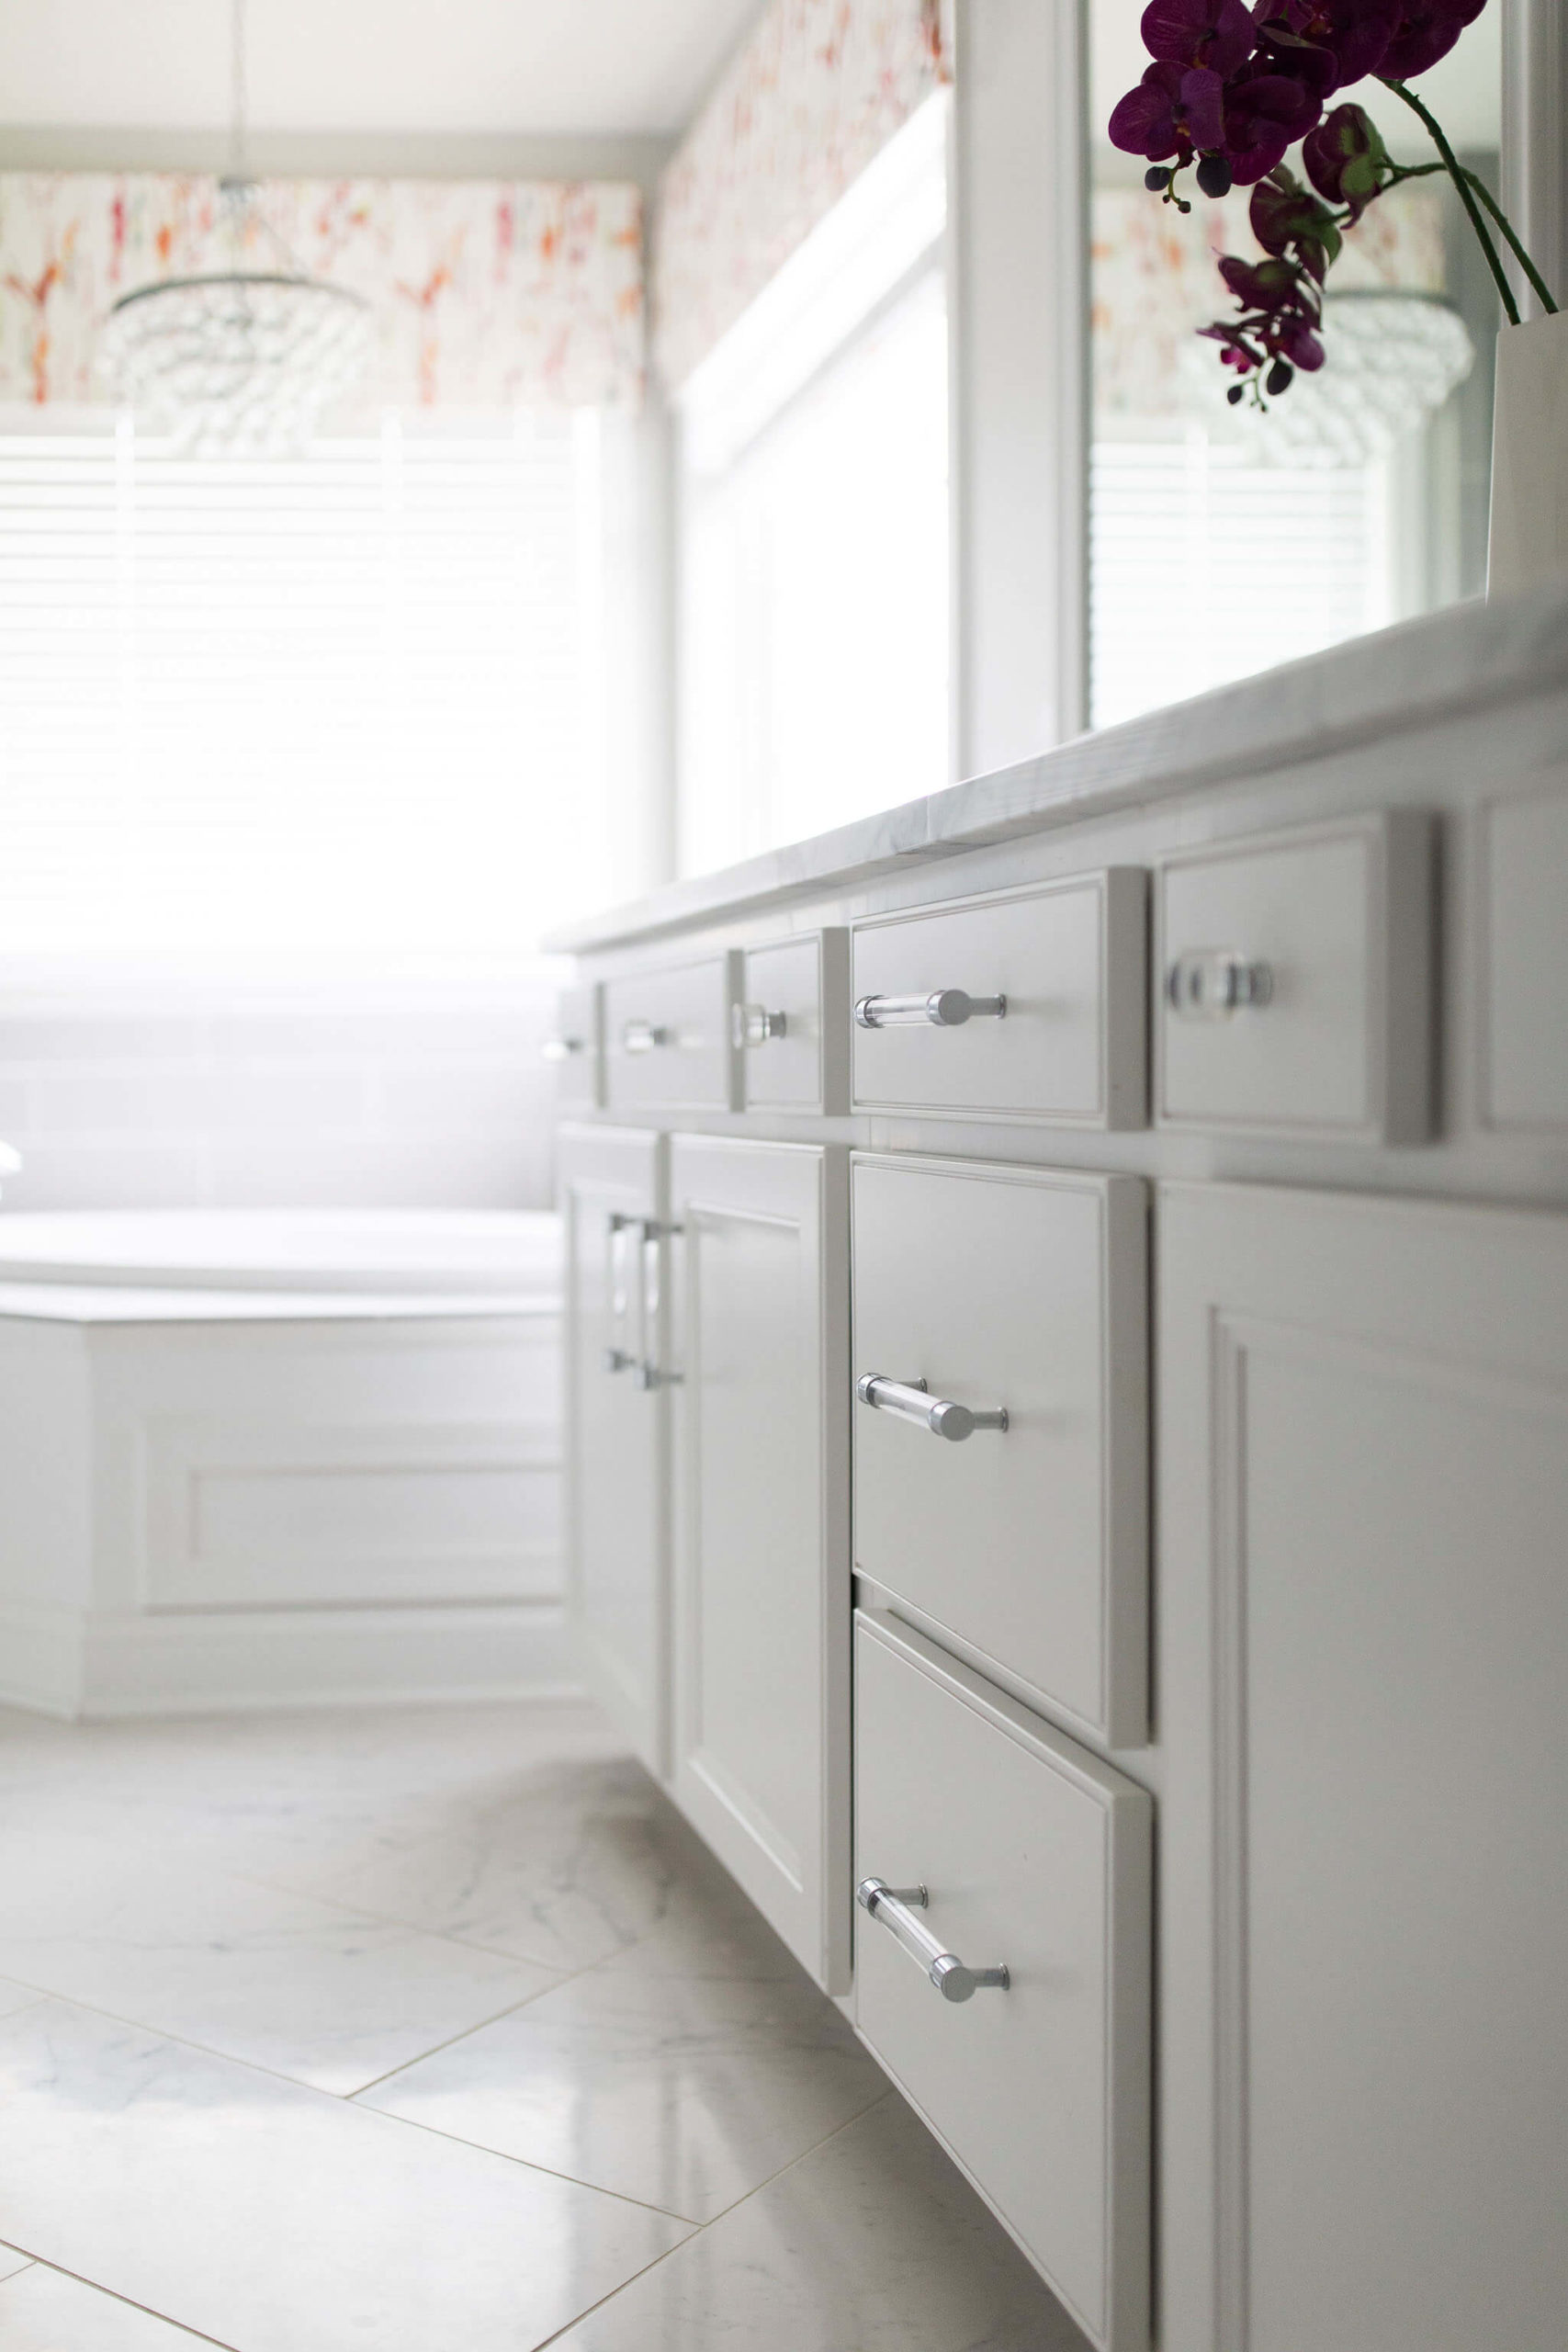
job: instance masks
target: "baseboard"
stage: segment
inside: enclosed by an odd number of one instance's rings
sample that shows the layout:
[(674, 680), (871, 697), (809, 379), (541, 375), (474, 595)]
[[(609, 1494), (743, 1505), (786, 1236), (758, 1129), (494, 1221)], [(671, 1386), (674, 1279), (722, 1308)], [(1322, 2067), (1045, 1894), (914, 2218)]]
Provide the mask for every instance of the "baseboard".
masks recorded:
[[(327, 1706), (570, 1697), (581, 1692), (558, 1602), (457, 1607), (213, 1612), (84, 1619), (67, 1612), (0, 1609), (0, 1699), (38, 1712), (87, 1719)], [(59, 1622), (32, 1631), (17, 1623), (21, 1616)]]
[(0, 1601), (0, 1702), (70, 1721), (80, 1713), (85, 1618), (81, 1612), (65, 1607)]

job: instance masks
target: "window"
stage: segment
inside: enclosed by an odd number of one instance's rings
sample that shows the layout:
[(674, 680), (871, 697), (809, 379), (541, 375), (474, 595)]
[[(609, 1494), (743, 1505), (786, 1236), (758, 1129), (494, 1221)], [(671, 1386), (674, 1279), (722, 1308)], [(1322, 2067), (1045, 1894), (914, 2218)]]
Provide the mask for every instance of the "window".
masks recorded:
[(682, 867), (697, 871), (939, 789), (950, 776), (947, 338), (943, 249), (946, 103), (938, 96), (912, 118), (701, 368), (682, 394), (681, 786)]
[(0, 933), (7, 952), (364, 955), (396, 961), (525, 961), (542, 927), (606, 895), (599, 417), (581, 412), (522, 418), (477, 432), (416, 430), (389, 416), (378, 433), (317, 441), (300, 459), (176, 458), (125, 424), (96, 433), (0, 435)]

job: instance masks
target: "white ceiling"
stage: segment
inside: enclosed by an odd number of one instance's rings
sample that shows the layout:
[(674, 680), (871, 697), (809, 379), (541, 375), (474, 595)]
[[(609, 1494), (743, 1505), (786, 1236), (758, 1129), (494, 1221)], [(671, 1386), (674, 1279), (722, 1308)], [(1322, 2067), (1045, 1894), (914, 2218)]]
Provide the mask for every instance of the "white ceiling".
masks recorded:
[[(671, 134), (685, 126), (726, 56), (757, 15), (760, 0), (248, 0), (251, 117), (259, 130)], [(227, 123), (230, 110), (230, 0), (13, 0), (0, 6), (0, 124), (210, 130)]]

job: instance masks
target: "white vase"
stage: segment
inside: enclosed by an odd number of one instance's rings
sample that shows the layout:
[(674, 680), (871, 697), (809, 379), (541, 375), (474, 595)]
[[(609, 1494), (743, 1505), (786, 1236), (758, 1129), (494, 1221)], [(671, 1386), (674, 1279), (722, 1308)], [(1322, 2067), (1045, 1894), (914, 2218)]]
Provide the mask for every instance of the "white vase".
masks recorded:
[(1488, 582), (1490, 598), (1519, 594), (1568, 574), (1568, 312), (1558, 312), (1502, 329), (1497, 346)]

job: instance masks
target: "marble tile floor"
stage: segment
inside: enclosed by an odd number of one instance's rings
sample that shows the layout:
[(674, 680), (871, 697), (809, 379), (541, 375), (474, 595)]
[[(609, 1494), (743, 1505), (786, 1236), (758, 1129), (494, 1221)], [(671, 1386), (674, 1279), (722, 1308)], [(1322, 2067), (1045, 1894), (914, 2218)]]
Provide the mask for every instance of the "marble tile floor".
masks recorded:
[(543, 1703), (65, 1726), (0, 1709), (0, 2352), (1083, 2352), (1083, 2340), (829, 2004), (589, 1709)]

